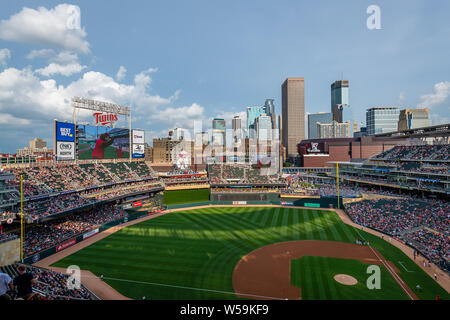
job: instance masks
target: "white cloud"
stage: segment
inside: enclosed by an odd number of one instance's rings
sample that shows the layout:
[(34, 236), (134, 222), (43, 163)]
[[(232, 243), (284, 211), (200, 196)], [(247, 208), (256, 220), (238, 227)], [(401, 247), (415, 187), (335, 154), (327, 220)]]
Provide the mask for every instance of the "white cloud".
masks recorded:
[(68, 50), (84, 53), (90, 53), (89, 44), (85, 39), (87, 34), (80, 24), (80, 7), (68, 4), (60, 4), (51, 9), (40, 7), (37, 10), (25, 7), (20, 12), (13, 15), (8, 19), (0, 21), (0, 39), (17, 42), (39, 44), (47, 46), (49, 45)]
[[(180, 90), (175, 91), (170, 97), (165, 97), (155, 94), (150, 94), (148, 90), (152, 81), (151, 74), (157, 69), (148, 69), (135, 75), (133, 83), (127, 85), (118, 82), (112, 77), (100, 72), (91, 71), (85, 72), (76, 80), (66, 85), (61, 85), (55, 79), (42, 80), (39, 73), (33, 71), (31, 67), (22, 69), (8, 68), (0, 72), (0, 135), (6, 138), (0, 140), (0, 148), (12, 150), (16, 149), (18, 145), (26, 145), (26, 142), (35, 136), (51, 135), (51, 124), (53, 119), (72, 121), (72, 110), (71, 99), (75, 96), (80, 96), (92, 99), (111, 102), (132, 107), (133, 126), (141, 128), (151, 133), (146, 142), (157, 135), (166, 135), (169, 129), (180, 127), (192, 128), (194, 120), (205, 120), (205, 108), (196, 102), (186, 106), (178, 107), (173, 104), (178, 97)], [(81, 110), (78, 116), (78, 122), (91, 122), (92, 112)], [(125, 120), (117, 125), (127, 125)]]
[(193, 128), (194, 120), (204, 120), (204, 107), (203, 107), (196, 103), (191, 104), (193, 105), (175, 108), (176, 107), (168, 107), (159, 110), (152, 116), (152, 120), (156, 120), (165, 124), (170, 124), (169, 128), (170, 127), (178, 127)]
[(117, 82), (118, 81), (119, 81), (123, 80), (126, 75), (127, 70), (124, 66), (120, 66), (118, 71), (116, 75)]
[[(78, 79), (65, 86), (57, 84), (54, 79), (42, 80), (29, 68), (22, 69), (8, 68), (0, 73), (0, 114), (8, 114), (17, 118), (25, 118), (31, 121), (46, 120), (57, 118), (63, 120), (70, 120), (72, 115), (71, 100), (73, 96), (78, 96), (132, 106), (133, 116), (138, 121), (146, 121), (150, 119), (161, 119), (163, 112), (158, 108), (172, 104), (172, 97), (167, 98), (156, 95), (151, 95), (145, 90), (151, 80), (141, 75), (135, 77), (135, 84), (127, 85), (118, 83), (111, 77), (99, 72), (92, 71), (86, 72)], [(198, 115), (199, 106), (194, 103), (191, 107), (179, 108), (186, 113), (194, 117)], [(92, 115), (88, 112), (80, 114), (80, 119), (87, 119)], [(170, 123), (169, 119), (172, 114), (165, 113), (165, 123)], [(148, 69), (142, 73), (148, 75)], [(154, 121), (153, 125), (160, 125)], [(169, 108), (173, 111), (177, 108)]]
[(0, 113), (0, 124), (5, 125), (17, 124), (20, 125), (29, 125), (30, 123), (30, 121), (28, 119), (18, 118), (9, 114), (6, 114)]
[(445, 81), (447, 82), (440, 82), (434, 85), (434, 91), (433, 93), (421, 95), (420, 98), (421, 102), (418, 105), (418, 107), (426, 107), (431, 108), (444, 102), (450, 94), (450, 81)]
[(27, 59), (44, 58), (49, 58), (55, 55), (56, 54), (54, 50), (52, 49), (43, 49), (39, 50), (32, 50), (26, 57)]
[(38, 73), (45, 76), (50, 76), (56, 74), (60, 74), (65, 76), (69, 76), (80, 72), (87, 67), (83, 66), (78, 63), (69, 64), (65, 65), (55, 64), (57, 63), (51, 63), (51, 64), (44, 68), (38, 69), (35, 71)]
[(49, 65), (43, 68), (35, 70), (35, 72), (48, 77), (53, 75), (58, 74), (65, 76), (70, 76), (80, 72), (87, 67), (82, 65), (78, 62), (78, 54), (68, 51), (64, 51), (57, 53), (51, 49), (43, 49), (41, 50), (34, 50), (28, 54), (27, 58), (31, 59), (38, 58), (45, 58), (49, 60)]
[(0, 50), (0, 65), (6, 66), (7, 64), (7, 59), (8, 61), (11, 57), (11, 53), (9, 49), (5, 48), (1, 49)]

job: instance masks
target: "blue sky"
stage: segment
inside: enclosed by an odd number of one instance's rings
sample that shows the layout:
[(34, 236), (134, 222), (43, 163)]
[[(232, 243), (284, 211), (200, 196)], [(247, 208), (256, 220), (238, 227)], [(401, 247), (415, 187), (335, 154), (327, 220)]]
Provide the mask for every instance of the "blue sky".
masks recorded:
[[(445, 0), (383, 1), (379, 0), (327, 1), (98, 1), (1, 1), (0, 6), (0, 152), (12, 152), (26, 145), (33, 137), (42, 137), (51, 144), (51, 119), (71, 120), (70, 96), (76, 95), (133, 106), (133, 126), (146, 130), (146, 141), (156, 136), (164, 136), (168, 129), (180, 126), (190, 128), (193, 120), (203, 120), (205, 130), (211, 126), (210, 119), (216, 115), (229, 119), (236, 113), (244, 111), (247, 106), (263, 104), (266, 98), (274, 98), (277, 112), (281, 110), (281, 85), (286, 77), (305, 77), (306, 112), (330, 111), (330, 84), (342, 76), (350, 81), (350, 102), (357, 122), (365, 121), (365, 109), (375, 106), (431, 107), (433, 124), (450, 122), (450, 24), (448, 17), (450, 2)], [(80, 8), (81, 30), (66, 30), (57, 23), (67, 19), (66, 13), (71, 4)], [(369, 30), (366, 25), (368, 5), (377, 4), (381, 10), (381, 30)], [(82, 120), (91, 121), (89, 115), (81, 114)], [(120, 66), (127, 72), (118, 73)]]

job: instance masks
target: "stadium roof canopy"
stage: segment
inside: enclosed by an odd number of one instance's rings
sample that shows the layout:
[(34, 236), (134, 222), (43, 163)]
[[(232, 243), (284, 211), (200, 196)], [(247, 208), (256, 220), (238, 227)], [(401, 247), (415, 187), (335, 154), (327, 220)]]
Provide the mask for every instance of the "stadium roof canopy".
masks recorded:
[(446, 137), (450, 136), (450, 123), (446, 123), (448, 124), (444, 124), (419, 128), (411, 129), (400, 131), (385, 133), (375, 134), (374, 137), (379, 138), (394, 138), (398, 139), (407, 138), (411, 138), (434, 137)]

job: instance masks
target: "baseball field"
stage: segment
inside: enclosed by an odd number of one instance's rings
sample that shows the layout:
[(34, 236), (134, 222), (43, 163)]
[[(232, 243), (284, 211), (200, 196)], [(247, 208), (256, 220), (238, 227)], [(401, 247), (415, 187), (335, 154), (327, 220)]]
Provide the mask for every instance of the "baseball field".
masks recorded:
[[(173, 212), (122, 229), (57, 262), (52, 266), (65, 267), (76, 264), (83, 270), (90, 270), (123, 295), (135, 299), (199, 299), (407, 299), (413, 297), (423, 299), (435, 299), (437, 294), (444, 299), (450, 298), (446, 291), (397, 248), (375, 236), (344, 224), (335, 211), (290, 208), (284, 207), (204, 207)], [(371, 290), (366, 286), (367, 269), (371, 264), (380, 267), (380, 288)], [(333, 279), (337, 274), (355, 280), (356, 284), (343, 284)], [(370, 241), (371, 247), (355, 244), (356, 238)], [(419, 283), (421, 290), (415, 289)]]

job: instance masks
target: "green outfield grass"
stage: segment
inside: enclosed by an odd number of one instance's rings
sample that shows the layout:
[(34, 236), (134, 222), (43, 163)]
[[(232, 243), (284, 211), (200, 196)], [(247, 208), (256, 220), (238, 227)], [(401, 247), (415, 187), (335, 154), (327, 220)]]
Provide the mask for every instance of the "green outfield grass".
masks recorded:
[[(408, 297), (391, 276), (384, 266), (380, 266), (380, 289), (368, 289), (366, 282), (368, 277), (367, 270), (369, 265), (357, 260), (312, 256), (306, 256), (291, 261), (291, 285), (301, 288), (301, 295), (304, 300), (316, 299), (325, 300), (394, 300), (408, 299)], [(333, 279), (336, 274), (346, 274), (352, 276), (357, 279), (358, 283), (350, 286), (338, 283)]]
[[(438, 293), (443, 299), (448, 298), (446, 292), (400, 251), (382, 240), (360, 231), (343, 223), (335, 212), (304, 209), (261, 207), (206, 207), (201, 209), (175, 212), (125, 228), (56, 263), (55, 266), (64, 267), (75, 264), (98, 275), (103, 275), (106, 282), (123, 294), (132, 298), (140, 299), (144, 296), (148, 299), (237, 299), (233, 293), (232, 274), (235, 266), (242, 257), (252, 251), (263, 246), (283, 241), (302, 240), (328, 240), (354, 243), (356, 238), (366, 237), (388, 260), (392, 260), (402, 272), (401, 276), (412, 288), (419, 282), (423, 290), (418, 294), (420, 298), (434, 299)], [(397, 298), (398, 287), (392, 292), (388, 292), (382, 297), (389, 298)], [(323, 296), (313, 293), (308, 298), (319, 299)], [(402, 261), (404, 265), (410, 272), (404, 272), (398, 261)], [(391, 290), (391, 286), (385, 286), (384, 290)], [(321, 286), (323, 282), (319, 281), (314, 285)], [(349, 273), (353, 267), (349, 267)]]
[(182, 190), (164, 191), (164, 204), (169, 205), (181, 204), (186, 203), (190, 203), (205, 202), (209, 201), (209, 189), (193, 189), (191, 190)]

